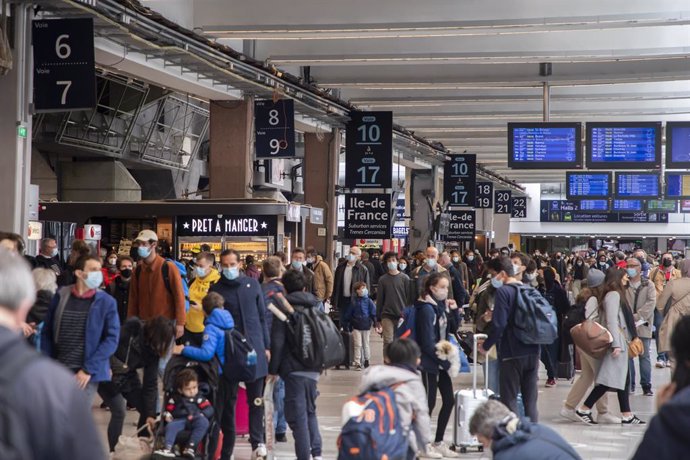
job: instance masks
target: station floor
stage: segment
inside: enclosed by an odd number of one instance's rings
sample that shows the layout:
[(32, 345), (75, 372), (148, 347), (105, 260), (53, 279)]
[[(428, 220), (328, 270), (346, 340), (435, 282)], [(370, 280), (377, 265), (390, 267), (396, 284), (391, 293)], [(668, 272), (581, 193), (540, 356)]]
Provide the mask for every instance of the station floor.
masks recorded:
[[(559, 380), (556, 387), (550, 388), (543, 387), (546, 380), (545, 370), (540, 373), (538, 406), (540, 414), (540, 422), (548, 425), (560, 433), (580, 454), (586, 460), (628, 459), (634, 454), (647, 426), (624, 427), (617, 425), (604, 425), (588, 426), (584, 424), (571, 422), (560, 417), (559, 412), (571, 385), (571, 381)], [(355, 393), (362, 372), (341, 370), (332, 370), (321, 377), (319, 384), (320, 395), (317, 404), (323, 444), (323, 459), (333, 460), (337, 458), (336, 440), (340, 430), (340, 414), (343, 403)], [(634, 412), (643, 420), (650, 421), (655, 412), (655, 397), (643, 396), (638, 384), (637, 394), (631, 396), (631, 405)], [(275, 452), (275, 460), (291, 460), (295, 458), (291, 438), (288, 434), (289, 443), (278, 443)], [(652, 376), (653, 387), (655, 391), (670, 380), (670, 369), (657, 369), (653, 367)], [(251, 451), (247, 438), (239, 438), (234, 453), (234, 460), (249, 460)], [(372, 334), (372, 363), (382, 363), (382, 342), (378, 335)], [(109, 413), (94, 406), (94, 415), (104, 437), (109, 417)], [(455, 389), (461, 389), (471, 387), (471, 374), (460, 374), (455, 381)], [(124, 434), (133, 435), (137, 418), (136, 412), (129, 412)], [(490, 459), (490, 454), (474, 452), (463, 453), (462, 458)], [(609, 394), (611, 411), (616, 413), (618, 404), (614, 394)], [(446, 442), (452, 442), (452, 417), (446, 433)], [(440, 400), (432, 417), (433, 428), (435, 431), (435, 419), (440, 406)], [(652, 357), (657, 356), (652, 349)]]

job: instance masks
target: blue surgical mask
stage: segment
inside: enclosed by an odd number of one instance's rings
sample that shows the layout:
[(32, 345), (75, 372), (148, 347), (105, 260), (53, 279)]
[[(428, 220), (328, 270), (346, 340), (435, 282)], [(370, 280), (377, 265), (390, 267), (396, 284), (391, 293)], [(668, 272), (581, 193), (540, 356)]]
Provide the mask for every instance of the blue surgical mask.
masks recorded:
[(636, 277), (638, 273), (636, 268), (627, 268), (626, 271), (629, 277), (632, 278)]
[(437, 263), (436, 259), (427, 258), (425, 262), (428, 267), (432, 268), (432, 269), (436, 267)]
[(51, 256), (53, 257), (57, 257), (59, 253), (58, 249), (56, 248), (52, 250)]
[(399, 269), (402, 271), (406, 270), (407, 266), (407, 264), (399, 264)]
[(296, 270), (302, 270), (303, 267), (303, 263), (300, 261), (293, 260), (291, 263), (292, 267)]
[(353, 262), (356, 261), (357, 257), (353, 254), (348, 254), (347, 259), (349, 262)]
[(497, 289), (504, 285), (503, 281), (494, 277), (495, 278), (491, 278), (491, 285), (496, 289)]
[(361, 292), (360, 297), (367, 297), (368, 295), (368, 289), (366, 288), (362, 289)]
[(202, 277), (206, 276), (207, 272), (205, 268), (197, 266), (195, 269), (196, 273), (198, 277)]
[(395, 271), (397, 269), (398, 265), (397, 263), (393, 262), (389, 262), (387, 265), (389, 271)]
[(515, 276), (519, 274), (521, 267), (521, 265), (513, 264), (512, 265), (513, 271), (513, 275), (515, 275)]
[(139, 246), (137, 249), (138, 256), (143, 259), (144, 259), (148, 258), (151, 253), (151, 247)]
[(224, 267), (222, 270), (223, 276), (229, 280), (234, 280), (238, 278), (239, 276), (239, 268), (237, 267), (232, 267), (228, 268)]
[(87, 273), (87, 278), (84, 280), (86, 285), (90, 289), (96, 289), (102, 285), (103, 281), (103, 273), (100, 271), (96, 271)]

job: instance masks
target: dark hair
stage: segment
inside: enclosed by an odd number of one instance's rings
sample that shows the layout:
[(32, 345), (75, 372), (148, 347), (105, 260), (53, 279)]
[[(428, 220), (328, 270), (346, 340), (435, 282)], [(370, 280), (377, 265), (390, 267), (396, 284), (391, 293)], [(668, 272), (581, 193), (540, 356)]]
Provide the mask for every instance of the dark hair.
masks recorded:
[(175, 336), (175, 330), (173, 322), (169, 319), (163, 316), (159, 316), (144, 322), (143, 330), (144, 342), (160, 357), (164, 357), (166, 356)]
[(419, 347), (415, 341), (406, 339), (396, 339), (386, 346), (386, 351), (387, 363), (392, 365), (399, 364), (409, 365), (415, 367), (417, 366), (417, 362), (421, 355), (421, 352)]
[(625, 300), (625, 295), (624, 288), (622, 284), (622, 278), (626, 275), (626, 271), (618, 269), (614, 266), (607, 271), (605, 276), (604, 285), (599, 298), (599, 308), (603, 311), (604, 299), (607, 294), (614, 291), (619, 293), (621, 300)]
[(527, 273), (531, 273), (534, 272), (537, 268), (536, 260), (530, 259), (528, 265), (527, 263), (525, 272)]
[(282, 278), (282, 282), (288, 294), (294, 292), (303, 291), (306, 285), (306, 279), (301, 271), (293, 270), (289, 270), (285, 272)]
[[(384, 254), (382, 260), (384, 264), (387, 264), (389, 260), (393, 258), (398, 259), (398, 254), (392, 251), (389, 251)], [(386, 268), (388, 267), (383, 267)]]
[(210, 316), (213, 310), (219, 308), (223, 308), (225, 301), (222, 295), (216, 292), (209, 292), (202, 300), (202, 308), (206, 316)]
[(360, 288), (365, 287), (366, 289), (367, 285), (365, 282), (359, 281), (357, 282), (355, 282), (352, 286), (353, 291), (355, 292), (359, 290)]
[(512, 274), (512, 269), (513, 271), (511, 260), (510, 258), (504, 256), (500, 256), (495, 258), (487, 260), (487, 269), (494, 271), (497, 273), (504, 272), (507, 274)]
[(423, 295), (431, 295), (431, 288), (437, 285), (441, 279), (448, 279), (444, 274), (436, 272), (429, 275), (424, 282), (424, 286)]
[(530, 261), (529, 257), (523, 253), (519, 252), (515, 252), (509, 256), (512, 261), (513, 258), (517, 258), (520, 259), (521, 263), (524, 267), (527, 267)]
[(271, 256), (263, 261), (262, 267), (262, 271), (265, 278), (274, 278), (280, 276), (283, 267), (282, 262), (280, 258), (276, 256)]
[(184, 368), (178, 372), (175, 378), (175, 387), (178, 391), (182, 389), (192, 382), (198, 382), (198, 376), (196, 372), (192, 369), (188, 368)]
[(134, 260), (129, 256), (125, 255), (118, 257), (117, 267), (120, 268), (122, 263), (122, 262), (127, 261), (132, 262), (130, 263), (134, 264)]
[(199, 261), (203, 259), (206, 260), (212, 264), (216, 263), (215, 262), (215, 257), (212, 253), (208, 252), (201, 252), (196, 256), (196, 260)]
[(79, 257), (75, 263), (74, 269), (77, 270), (81, 270), (83, 271), (87, 262), (91, 260), (96, 261), (100, 264), (102, 265), (102, 261), (100, 257), (95, 256), (91, 255), (87, 255)]
[(299, 253), (304, 254), (306, 257), (306, 253), (304, 249), (298, 247), (294, 249), (293, 248), (292, 254)]
[(231, 255), (235, 255), (235, 258), (236, 256), (238, 263), (241, 259), (239, 254), (236, 250), (232, 249), (224, 249), (220, 255), (221, 258)]
[(543, 276), (546, 289), (549, 290), (555, 285), (556, 279), (556, 273), (554, 269), (550, 267), (548, 267), (543, 270)]
[(676, 384), (675, 394), (679, 392), (690, 385), (690, 316), (683, 316), (676, 325), (671, 336), (671, 346), (672, 354), (676, 362), (676, 366), (673, 372), (672, 378), (672, 382)]
[(251, 255), (247, 255), (245, 258), (245, 264), (248, 265), (254, 264), (255, 260), (253, 256)]

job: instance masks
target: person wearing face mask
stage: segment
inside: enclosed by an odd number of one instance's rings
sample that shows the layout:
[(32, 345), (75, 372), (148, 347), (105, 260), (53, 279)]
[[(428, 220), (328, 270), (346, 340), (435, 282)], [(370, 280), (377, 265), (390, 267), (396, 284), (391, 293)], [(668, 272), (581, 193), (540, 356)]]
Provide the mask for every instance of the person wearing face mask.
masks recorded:
[(436, 354), (436, 344), (442, 340), (447, 340), (457, 331), (461, 320), (457, 303), (450, 296), (450, 284), (447, 276), (442, 273), (437, 272), (426, 276), (422, 292), (414, 305), (415, 323), (415, 339), (421, 350), (421, 359), (422, 381), (427, 392), (429, 411), (430, 416), (436, 404), (437, 392), (441, 394), (442, 404), (438, 417), (435, 439), (430, 449), (446, 458), (459, 458), (459, 454), (452, 451), (444, 441), (444, 434), (455, 404), (452, 381), (448, 371), (450, 367), (450, 362), (439, 358)]
[[(156, 252), (158, 245), (158, 236), (153, 230), (142, 230), (136, 239), (139, 245), (137, 251), (139, 262), (133, 274), (130, 284), (128, 311), (128, 317), (138, 317), (145, 321), (161, 316), (176, 321), (176, 338), (180, 338), (183, 334), (186, 321), (186, 298), (180, 272), (176, 264), (171, 261), (167, 261)], [(164, 269), (168, 273), (165, 277)]]
[(408, 258), (403, 256), (404, 257), (401, 257), (398, 263), (398, 268), (400, 272), (405, 274), (409, 276), (411, 270), (410, 269), (410, 263)]
[(91, 254), (91, 247), (83, 240), (73, 240), (71, 247), (70, 254), (64, 267), (61, 273), (58, 277), (58, 286), (65, 286), (74, 284), (77, 281), (74, 273), (75, 270), (74, 265), (78, 259)]
[(118, 314), (121, 324), (123, 324), (127, 318), (129, 295), (129, 288), (131, 279), (133, 272), (133, 260), (128, 256), (121, 256), (117, 263), (119, 274), (105, 291), (115, 298), (118, 306)]
[(189, 287), (190, 308), (187, 313), (187, 317), (185, 325), (185, 334), (183, 338), (183, 343), (195, 346), (200, 346), (203, 338), (205, 316), (202, 307), (202, 302), (212, 285), (219, 281), (220, 277), (219, 273), (213, 265), (214, 261), (213, 253), (203, 252), (196, 256), (195, 275), (193, 282)]
[(573, 280), (571, 284), (571, 290), (574, 298), (577, 298), (583, 286), (582, 285), (583, 281), (587, 279), (587, 275), (589, 270), (589, 266), (587, 265), (582, 257), (579, 256), (575, 258), (573, 266)]
[(314, 248), (309, 248), (307, 251), (307, 265), (313, 272), (313, 285), (314, 295), (324, 303), (330, 299), (333, 293), (333, 285), (334, 281), (333, 277), (333, 273), (330, 267), (317, 252)]
[(560, 338), (562, 333), (561, 326), (564, 316), (570, 308), (570, 303), (566, 292), (557, 280), (555, 271), (551, 268), (543, 269), (544, 287), (542, 292), (543, 297), (551, 304), (557, 316), (558, 334), (558, 338), (551, 344), (541, 346), (541, 360), (547, 371), (547, 380), (545, 385), (547, 388), (556, 386), (556, 378), (558, 377), (559, 363), (564, 363), (565, 373), (562, 377), (570, 379), (571, 377), (569, 370), (572, 359), (568, 347), (564, 342), (562, 347)]
[(438, 249), (432, 246), (428, 246), (425, 251), (425, 262), (423, 264), (412, 271), (410, 277), (413, 281), (416, 289), (415, 293), (415, 297), (419, 297), (423, 291), (426, 277), (434, 273), (438, 273), (447, 278), (449, 286), (449, 297), (453, 299), (452, 280), (450, 274), (445, 268), (438, 263), (439, 255)]
[(120, 327), (116, 302), (113, 297), (99, 289), (103, 281), (100, 257), (86, 256), (78, 259), (74, 264), (76, 284), (60, 288), (53, 300), (46, 316), (41, 338), (42, 351), (62, 364), (74, 373), (77, 386), (85, 392), (87, 401), (92, 404), (99, 383), (111, 380), (109, 357), (115, 353), (119, 341)]
[(532, 259), (529, 259), (528, 264), (527, 262), (526, 268), (523, 274), (522, 282), (535, 288), (539, 286), (537, 266), (536, 262)]
[[(636, 328), (637, 334), (643, 344), (643, 353), (639, 355), (640, 385), (645, 396), (653, 396), (651, 381), (650, 342), (651, 344), (653, 319), (656, 303), (656, 291), (653, 284), (649, 280), (642, 277), (640, 262), (635, 258), (628, 258), (626, 269), (630, 281), (625, 293), (627, 302), (633, 313), (635, 322), (644, 321)], [(631, 393), (634, 393), (636, 380), (634, 359), (630, 359), (630, 371)]]
[(552, 267), (556, 270), (556, 274), (558, 274), (561, 283), (565, 284), (567, 279), (568, 273), (566, 260), (565, 262), (562, 252), (558, 251), (550, 262), (551, 267)]
[(53, 270), (58, 278), (61, 274), (63, 269), (59, 257), (59, 252), (57, 243), (55, 239), (49, 237), (41, 240), (39, 253), (34, 260), (34, 268), (45, 268)]
[(116, 278), (118, 275), (118, 268), (117, 264), (118, 258), (117, 253), (110, 251), (103, 260), (105, 261), (104, 265), (102, 269), (103, 275), (103, 286), (107, 289)]
[(465, 305), (469, 300), (469, 296), (462, 283), (462, 277), (458, 271), (453, 265), (450, 255), (446, 252), (443, 252), (439, 259), (439, 265), (447, 270), (451, 278), (451, 283), (454, 301), (459, 305)]
[(395, 337), (395, 330), (399, 320), (402, 316), (402, 311), (406, 306), (411, 304), (410, 279), (407, 275), (398, 269), (399, 266), (396, 253), (394, 252), (387, 252), (383, 258), (383, 263), (387, 266), (388, 272), (379, 278), (378, 295), (376, 300), (377, 322), (382, 325), (384, 358), (386, 354), (387, 345), (393, 341)]
[(371, 286), (369, 272), (366, 267), (361, 264), (361, 249), (356, 246), (352, 246), (347, 255), (346, 260), (337, 267), (335, 274), (334, 288), (331, 303), (334, 310), (334, 314), (338, 314), (339, 326), (346, 331), (345, 326), (344, 316), (350, 305), (352, 297), (354, 293), (354, 284), (360, 281), (366, 283), (369, 290)]
[(469, 292), (468, 273), (467, 264), (463, 261), (459, 251), (455, 250), (451, 250), (450, 254), (453, 265), (459, 273), (461, 278), (464, 289)]
[(306, 252), (301, 248), (295, 248), (292, 253), (290, 265), (286, 267), (287, 271), (297, 271), (302, 273), (305, 279), (307, 292), (314, 294), (314, 272), (307, 267), (307, 261)]
[(258, 280), (260, 279), (261, 273), (257, 266), (256, 266), (254, 257), (251, 255), (247, 255), (245, 258), (245, 265), (244, 274), (249, 277)]
[[(475, 284), (479, 276), (481, 265), (476, 255), (473, 250), (469, 249), (465, 251), (463, 259), (467, 267), (468, 273), (467, 281), (469, 288), (470, 293), (475, 288)], [(498, 254), (498, 250), (496, 253)]]
[[(377, 333), (380, 328), (376, 315), (376, 306), (370, 297), (366, 283), (362, 282), (357, 282), (354, 286), (356, 295), (352, 297), (351, 305), (346, 314), (345, 321), (351, 331), (354, 344), (354, 355), (353, 362), (355, 371), (361, 371), (362, 367), (369, 368), (370, 352), (370, 333), (372, 325), (376, 323)], [(362, 366), (362, 353), (364, 358)]]
[[(667, 284), (674, 280), (682, 278), (681, 270), (674, 267), (673, 262), (673, 256), (670, 252), (662, 255), (660, 266), (651, 271), (649, 279), (655, 286), (657, 298), (660, 298)], [(656, 332), (655, 337), (656, 341), (657, 357), (656, 368), (662, 368), (667, 367), (669, 362), (668, 355), (664, 352), (660, 352), (660, 335), (661, 325), (664, 317), (663, 312), (665, 305), (661, 305), (662, 310), (655, 309), (653, 322)]]

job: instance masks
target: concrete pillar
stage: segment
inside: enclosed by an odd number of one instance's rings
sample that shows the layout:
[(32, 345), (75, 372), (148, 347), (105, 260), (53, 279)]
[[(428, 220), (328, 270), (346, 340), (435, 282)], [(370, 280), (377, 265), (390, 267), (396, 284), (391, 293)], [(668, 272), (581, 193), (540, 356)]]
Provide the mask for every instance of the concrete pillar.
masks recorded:
[[(341, 132), (337, 129), (319, 136), (314, 133), (305, 133), (305, 156), (303, 166), (303, 178), (305, 203), (320, 208), (324, 208), (324, 225), (315, 225), (310, 222), (306, 225), (306, 246), (312, 246), (319, 252), (323, 253), (328, 262), (332, 263), (334, 248), (334, 237), (337, 232), (337, 202), (334, 189), (338, 179), (338, 158), (341, 141)], [(319, 236), (318, 232), (321, 227), (327, 231), (325, 235)]]
[(493, 219), (493, 230), (495, 233), (495, 237), (493, 241), (497, 248), (503, 247), (507, 247), (510, 239), (510, 214), (494, 214)]
[(242, 101), (211, 101), (210, 108), (210, 128), (209, 135), (210, 143), (209, 166), (209, 198), (214, 199), (231, 199), (252, 198), (251, 186), (253, 175), (252, 135), (251, 131), (253, 124), (253, 99), (248, 98)]
[(62, 162), (61, 167), (61, 200), (66, 201), (142, 201), (141, 187), (123, 164), (118, 161), (89, 161), (87, 162)]
[(56, 174), (42, 155), (34, 149), (32, 153), (31, 164), (31, 183), (39, 186), (39, 199), (48, 201), (54, 199), (58, 200), (58, 182)]

